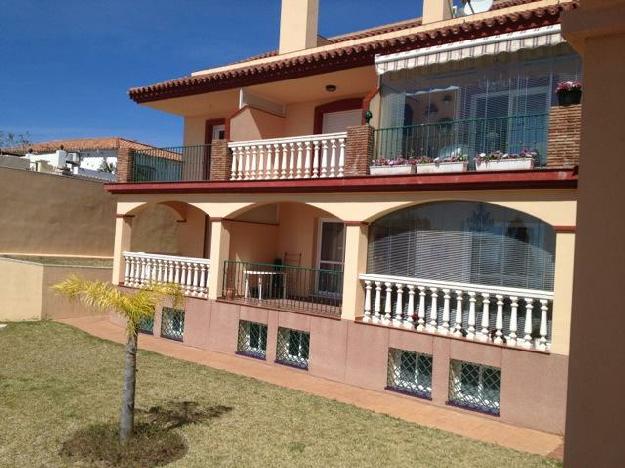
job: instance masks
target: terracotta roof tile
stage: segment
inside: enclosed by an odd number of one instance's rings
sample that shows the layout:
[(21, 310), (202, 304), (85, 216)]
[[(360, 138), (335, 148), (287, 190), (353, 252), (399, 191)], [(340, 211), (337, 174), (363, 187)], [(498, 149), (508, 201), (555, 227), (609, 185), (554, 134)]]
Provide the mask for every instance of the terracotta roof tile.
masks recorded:
[[(390, 53), (452, 42), (458, 40), (471, 39), (544, 26), (559, 22), (560, 13), (564, 10), (576, 8), (577, 2), (568, 2), (547, 7), (540, 7), (519, 12), (502, 13), (498, 16), (440, 28), (435, 30), (386, 39), (374, 40), (311, 53), (265, 63), (255, 64), (193, 76), (189, 76), (141, 87), (131, 88), (129, 92), (130, 98), (139, 103), (233, 88), (257, 83), (274, 81), (280, 79), (295, 78), (373, 64), (375, 54)], [(337, 45), (341, 42), (363, 38), (371, 38), (381, 34), (410, 28), (420, 25), (420, 19), (415, 19), (328, 39)], [(494, 4), (493, 10), (534, 2), (536, 0), (502, 0)], [(273, 51), (238, 62), (242, 65), (249, 61), (278, 55)]]
[(62, 147), (68, 151), (74, 151), (87, 150), (128, 148), (135, 149), (147, 149), (154, 148), (153, 146), (120, 137), (97, 137), (95, 138), (63, 139), (44, 142), (34, 143), (26, 147), (14, 148), (7, 148), (6, 151), (19, 151), (21, 154), (30, 150), (38, 152), (56, 151)]

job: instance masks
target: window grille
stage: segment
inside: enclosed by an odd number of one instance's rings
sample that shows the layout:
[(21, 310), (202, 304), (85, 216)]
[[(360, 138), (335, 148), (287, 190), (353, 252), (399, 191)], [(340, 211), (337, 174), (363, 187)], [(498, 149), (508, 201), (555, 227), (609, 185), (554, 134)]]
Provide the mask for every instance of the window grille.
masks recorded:
[(395, 390), (409, 393), (424, 398), (431, 398), (432, 372), (432, 356), (398, 349), (390, 348), (388, 355), (387, 380), (388, 388)]
[(500, 369), (468, 362), (451, 360), (450, 369), (449, 394), (449, 402), (455, 405), (496, 415), (500, 414), (500, 395), (501, 373)]
[(184, 327), (184, 311), (182, 310), (175, 309), (164, 307), (162, 311), (161, 332), (161, 336), (172, 340), (183, 341)]
[(239, 325), (239, 330), (237, 351), (242, 354), (263, 359), (266, 357), (267, 333), (267, 325), (259, 323), (240, 320)]
[(280, 327), (278, 330), (277, 345), (277, 354), (276, 361), (280, 363), (304, 369), (308, 369), (309, 357), (309, 349), (310, 337), (309, 333)]
[(139, 332), (149, 334), (153, 334), (154, 319), (154, 315), (150, 317), (145, 317), (139, 322), (138, 327)]

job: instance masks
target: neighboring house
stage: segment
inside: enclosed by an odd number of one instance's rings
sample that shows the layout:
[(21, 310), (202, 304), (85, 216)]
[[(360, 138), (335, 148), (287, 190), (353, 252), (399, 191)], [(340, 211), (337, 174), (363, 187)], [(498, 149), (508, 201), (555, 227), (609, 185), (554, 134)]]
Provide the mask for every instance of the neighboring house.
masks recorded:
[[(184, 147), (128, 151), (118, 156), (118, 183), (105, 185), (118, 198), (113, 282), (133, 289), (151, 281), (179, 282), (188, 296), (184, 310), (162, 309), (153, 326), (155, 333), (194, 346), (306, 369), (310, 374), (374, 390), (392, 391), (497, 417), (505, 422), (557, 433), (564, 431), (570, 325), (581, 105), (558, 106), (557, 82), (580, 79), (580, 58), (560, 35), (560, 13), (577, 7), (575, 1), (497, 1), (490, 11), (452, 19), (447, 0), (424, 0), (424, 17), (320, 41), (317, 29), (317, 0), (283, 1), (279, 50), (236, 63), (130, 90), (130, 97), (140, 104), (184, 117)], [(179, 226), (178, 245), (139, 251), (131, 249), (136, 225), (158, 204), (175, 214)]]
[(119, 151), (154, 149), (154, 147), (134, 141), (117, 137), (104, 137), (102, 138), (89, 138), (58, 140), (33, 144), (29, 146), (27, 150), (22, 150), (21, 155), (30, 162), (30, 169), (40, 172), (59, 173), (67, 175), (74, 175), (98, 179), (106, 181), (114, 181)]

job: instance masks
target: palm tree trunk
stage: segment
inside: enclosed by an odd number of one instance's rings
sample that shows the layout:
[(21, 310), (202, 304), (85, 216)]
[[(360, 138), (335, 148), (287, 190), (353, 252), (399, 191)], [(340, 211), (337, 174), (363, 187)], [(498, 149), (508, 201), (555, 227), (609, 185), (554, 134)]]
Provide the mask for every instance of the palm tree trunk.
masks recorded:
[(136, 384), (136, 360), (138, 336), (136, 328), (128, 333), (125, 354), (124, 379), (119, 434), (121, 443), (127, 442), (133, 431), (134, 423), (135, 390)]

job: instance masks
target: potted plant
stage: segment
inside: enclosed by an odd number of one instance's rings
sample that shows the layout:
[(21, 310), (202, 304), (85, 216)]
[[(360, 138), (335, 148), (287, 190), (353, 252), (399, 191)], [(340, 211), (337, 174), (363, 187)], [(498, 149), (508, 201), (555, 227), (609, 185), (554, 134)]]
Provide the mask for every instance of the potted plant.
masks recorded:
[(460, 154), (442, 158), (443, 157), (432, 158), (425, 156), (417, 159), (416, 164), (416, 170), (417, 174), (441, 173), (460, 172), (464, 172), (467, 170), (468, 158), (466, 154)]
[(480, 153), (475, 157), (476, 171), (499, 171), (522, 170), (529, 170), (533, 168), (535, 160), (538, 158), (538, 152), (534, 150), (524, 150), (517, 154), (504, 153), (500, 151), (496, 151), (488, 153)]
[(406, 159), (399, 155), (397, 158), (393, 159), (382, 158), (373, 160), (370, 166), (370, 175), (399, 175), (414, 174), (416, 167), (416, 159), (412, 158), (410, 159)]
[(555, 90), (558, 98), (558, 102), (560, 106), (566, 106), (580, 104), (582, 95), (582, 83), (578, 81), (566, 81), (558, 83), (558, 84)]

